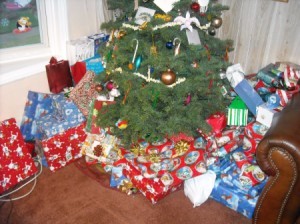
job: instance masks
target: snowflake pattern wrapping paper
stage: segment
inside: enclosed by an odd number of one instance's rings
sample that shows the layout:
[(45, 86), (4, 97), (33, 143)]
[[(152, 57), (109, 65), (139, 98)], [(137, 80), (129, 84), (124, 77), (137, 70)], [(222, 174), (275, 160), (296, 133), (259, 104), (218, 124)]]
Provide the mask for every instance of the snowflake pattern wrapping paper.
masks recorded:
[(71, 128), (62, 133), (55, 135), (48, 139), (42, 141), (42, 145), (45, 157), (46, 157), (47, 163), (51, 171), (55, 171), (66, 166), (67, 165), (82, 157), (81, 150), (82, 144), (86, 138), (85, 125), (87, 124), (83, 123), (76, 127)]
[(12, 118), (7, 120), (0, 122), (0, 193), (1, 193), (16, 185), (16, 184), (37, 173), (37, 169), (31, 156), (26, 146), (20, 130), (16, 123), (16, 119)]

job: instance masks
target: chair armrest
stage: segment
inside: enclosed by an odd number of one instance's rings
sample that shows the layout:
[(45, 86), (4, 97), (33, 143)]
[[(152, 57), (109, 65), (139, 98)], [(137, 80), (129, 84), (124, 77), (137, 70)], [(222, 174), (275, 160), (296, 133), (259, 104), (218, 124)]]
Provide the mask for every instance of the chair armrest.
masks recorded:
[(287, 106), (281, 112), (277, 113), (273, 120), (270, 128), (262, 140), (258, 145), (256, 155), (258, 164), (263, 171), (269, 176), (266, 184), (260, 196), (256, 206), (253, 219), (253, 223), (258, 224), (291, 223), (295, 223), (300, 213), (300, 128), (300, 93), (296, 93)]

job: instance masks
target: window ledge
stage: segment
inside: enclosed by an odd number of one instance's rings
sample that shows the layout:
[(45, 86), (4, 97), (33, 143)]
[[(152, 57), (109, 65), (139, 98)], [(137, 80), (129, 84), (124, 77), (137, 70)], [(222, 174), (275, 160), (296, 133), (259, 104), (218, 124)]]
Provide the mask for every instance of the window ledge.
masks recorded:
[(49, 62), (50, 58), (50, 54), (45, 54), (47, 55), (42, 55), (38, 58), (29, 59), (16, 62), (3, 63), (3, 65), (1, 62), (0, 73), (0, 86), (14, 81), (34, 75), (42, 72), (45, 71), (45, 67)]

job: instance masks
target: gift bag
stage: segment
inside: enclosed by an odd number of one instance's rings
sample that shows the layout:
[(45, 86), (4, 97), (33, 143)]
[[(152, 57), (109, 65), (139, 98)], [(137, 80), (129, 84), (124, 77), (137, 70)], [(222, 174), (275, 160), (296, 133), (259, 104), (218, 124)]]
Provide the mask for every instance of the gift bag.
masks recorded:
[(77, 61), (74, 65), (71, 66), (71, 74), (75, 83), (75, 85), (79, 83), (79, 82), (83, 77), (86, 73), (86, 63), (81, 61)]
[(56, 57), (52, 57), (48, 65), (46, 65), (46, 70), (47, 76), (50, 92), (55, 93), (60, 93), (64, 88), (73, 86), (73, 83), (68, 60), (63, 60), (57, 61)]

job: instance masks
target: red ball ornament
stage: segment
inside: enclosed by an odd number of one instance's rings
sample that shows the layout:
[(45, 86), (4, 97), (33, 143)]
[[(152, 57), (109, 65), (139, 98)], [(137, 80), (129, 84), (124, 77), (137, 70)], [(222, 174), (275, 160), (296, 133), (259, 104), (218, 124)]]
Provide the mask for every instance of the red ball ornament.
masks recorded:
[(109, 92), (110, 91), (115, 87), (114, 84), (114, 82), (113, 81), (109, 81), (108, 83), (107, 81), (106, 88)]
[(195, 2), (193, 2), (190, 6), (191, 9), (195, 12), (199, 12), (200, 8), (200, 7), (199, 3)]

